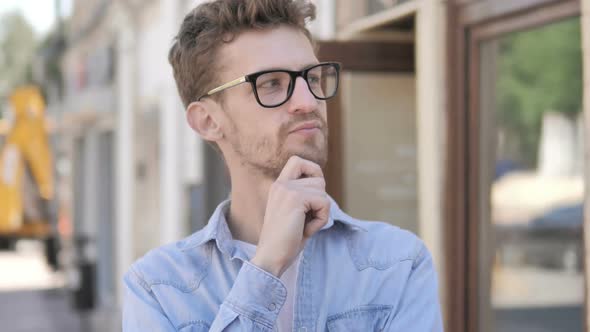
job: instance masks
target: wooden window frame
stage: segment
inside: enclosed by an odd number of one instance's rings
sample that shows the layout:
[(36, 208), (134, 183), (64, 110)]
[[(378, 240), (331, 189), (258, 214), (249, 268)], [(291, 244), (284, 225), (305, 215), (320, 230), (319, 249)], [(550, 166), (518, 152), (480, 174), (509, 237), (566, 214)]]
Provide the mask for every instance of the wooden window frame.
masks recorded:
[(479, 244), (479, 189), (480, 166), (479, 161), (480, 145), (479, 128), (480, 78), (479, 47), (483, 41), (499, 37), (505, 34), (538, 27), (581, 14), (580, 0), (484, 0), (480, 1), (454, 0), (449, 4), (448, 31), (448, 97), (447, 127), (448, 136), (445, 187), (445, 224), (449, 226), (448, 231), (445, 236), (446, 250), (446, 286), (448, 293), (445, 305), (447, 309), (447, 330), (460, 332), (477, 331), (479, 327), (479, 302), (478, 298), (479, 286), (478, 274)]

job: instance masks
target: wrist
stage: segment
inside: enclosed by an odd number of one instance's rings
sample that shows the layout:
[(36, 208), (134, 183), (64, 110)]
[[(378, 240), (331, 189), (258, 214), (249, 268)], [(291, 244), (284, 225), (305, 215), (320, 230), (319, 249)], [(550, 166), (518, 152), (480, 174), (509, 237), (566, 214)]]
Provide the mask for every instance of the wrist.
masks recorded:
[(250, 261), (250, 263), (263, 270), (273, 275), (278, 278), (283, 274), (284, 270), (284, 269), (280, 264), (274, 263), (268, 260), (267, 260), (260, 256), (255, 255)]

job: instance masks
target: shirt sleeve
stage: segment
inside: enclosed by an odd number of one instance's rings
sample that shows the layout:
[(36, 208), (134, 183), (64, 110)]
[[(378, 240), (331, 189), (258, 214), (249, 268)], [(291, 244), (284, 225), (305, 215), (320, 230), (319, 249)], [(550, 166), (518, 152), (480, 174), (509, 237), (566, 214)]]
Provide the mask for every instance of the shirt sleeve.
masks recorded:
[(404, 292), (397, 309), (394, 317), (386, 331), (443, 332), (442, 320), (438, 292), (438, 285), (436, 272), (428, 249), (420, 242), (421, 248), (413, 264)]
[[(248, 262), (244, 263), (235, 280), (232, 288), (222, 304), (215, 318), (210, 327), (209, 331), (273, 331), (279, 313), (286, 300), (287, 292), (286, 288), (278, 278)], [(123, 308), (123, 331), (127, 332), (144, 331), (177, 331), (146, 283), (131, 269), (124, 278), (126, 291)]]
[(278, 315), (286, 300), (287, 294), (286, 288), (280, 280), (271, 274), (248, 262), (244, 262), (230, 292), (220, 307), (220, 309), (211, 327), (210, 331), (273, 331)]

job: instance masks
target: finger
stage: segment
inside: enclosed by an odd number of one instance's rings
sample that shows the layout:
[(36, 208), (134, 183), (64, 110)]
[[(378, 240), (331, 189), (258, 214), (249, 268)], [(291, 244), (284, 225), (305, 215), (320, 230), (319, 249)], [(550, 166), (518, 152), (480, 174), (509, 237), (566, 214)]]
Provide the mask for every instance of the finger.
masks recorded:
[(297, 187), (310, 188), (312, 188), (325, 191), (326, 183), (325, 179), (320, 177), (313, 177), (311, 178), (303, 178), (295, 180), (291, 180), (290, 183), (291, 184)]
[(277, 180), (281, 180), (285, 181), (298, 179), (302, 177), (324, 177), (323, 172), (320, 166), (312, 161), (306, 160), (300, 157), (296, 156), (292, 156), (287, 162), (285, 166), (281, 172)]
[(312, 236), (323, 227), (328, 221), (330, 214), (330, 202), (326, 195), (319, 195), (309, 195), (306, 197), (308, 201), (309, 206), (309, 210), (308, 212), (312, 214), (312, 219), (305, 224), (304, 229), (304, 238), (308, 238)]

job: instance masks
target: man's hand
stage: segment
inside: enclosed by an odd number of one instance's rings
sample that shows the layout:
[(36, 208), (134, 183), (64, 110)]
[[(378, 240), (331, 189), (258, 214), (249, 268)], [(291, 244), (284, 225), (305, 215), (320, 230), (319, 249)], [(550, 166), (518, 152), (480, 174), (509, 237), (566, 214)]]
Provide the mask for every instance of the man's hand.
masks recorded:
[(259, 239), (258, 246), (255, 256), (250, 262), (278, 277), (289, 267), (293, 260), (304, 247), (306, 240), (322, 228), (329, 220), (330, 201), (325, 190), (325, 180), (320, 166), (312, 162), (293, 155), (288, 161), (278, 178), (273, 184), (270, 189), (263, 225)]

